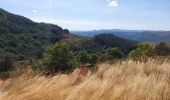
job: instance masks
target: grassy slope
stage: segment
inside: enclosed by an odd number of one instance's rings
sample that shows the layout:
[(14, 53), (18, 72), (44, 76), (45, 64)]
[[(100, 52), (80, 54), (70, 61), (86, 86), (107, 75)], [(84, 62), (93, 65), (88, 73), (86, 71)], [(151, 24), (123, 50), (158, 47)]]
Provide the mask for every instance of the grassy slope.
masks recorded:
[(0, 100), (170, 100), (170, 62), (165, 62), (159, 65), (158, 61), (152, 61), (145, 63), (136, 62), (128, 61), (111, 65), (107, 63), (99, 65), (99, 68), (97, 72), (82, 78), (79, 74), (78, 76), (79, 71), (77, 68), (73, 73), (68, 75), (64, 74), (57, 75), (53, 77), (49, 78), (45, 77), (21, 77), (14, 79), (10, 79), (6, 81), (2, 81), (0, 85), (1, 91), (0, 96)]

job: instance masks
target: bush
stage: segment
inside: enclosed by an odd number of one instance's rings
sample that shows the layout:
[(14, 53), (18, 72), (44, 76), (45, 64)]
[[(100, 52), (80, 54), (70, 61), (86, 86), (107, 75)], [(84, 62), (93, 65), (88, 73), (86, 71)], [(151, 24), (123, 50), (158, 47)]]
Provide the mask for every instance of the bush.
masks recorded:
[(1, 55), (0, 58), (0, 72), (5, 72), (13, 69), (14, 68), (14, 64), (15, 56), (10, 54), (3, 54), (5, 55)]
[(53, 74), (57, 72), (64, 72), (72, 70), (74, 64), (74, 60), (73, 55), (69, 48), (69, 47), (66, 43), (62, 42), (58, 42), (60, 43), (57, 43), (49, 47), (47, 51), (46, 51), (42, 60), (40, 61), (37, 62), (39, 63), (34, 64), (33, 69), (37, 69), (44, 73), (49, 74)]
[(93, 53), (90, 55), (90, 60), (89, 61), (92, 66), (93, 66), (98, 62), (99, 56), (97, 54)]
[(167, 43), (163, 42), (159, 43), (161, 44), (156, 45), (155, 50), (157, 55), (160, 56), (165, 56), (163, 57), (168, 56), (170, 55), (170, 47)]
[(111, 58), (121, 58), (123, 55), (122, 51), (118, 48), (109, 48), (109, 50), (108, 48), (106, 52), (108, 56), (111, 56)]
[(141, 43), (139, 44), (137, 49), (130, 52), (129, 54), (129, 58), (133, 59), (134, 60), (143, 60), (141, 59), (146, 60), (150, 57), (152, 57), (156, 56), (155, 49), (155, 45), (145, 42), (146, 43)]
[(150, 43), (145, 42), (140, 44), (139, 43), (139, 48), (137, 48), (141, 51), (142, 55), (142, 56), (149, 57), (155, 56), (155, 45)]
[(5, 80), (9, 78), (11, 75), (11, 71), (6, 71), (4, 72), (0, 72), (0, 78), (1, 80)]
[(79, 53), (78, 51), (77, 57), (77, 61), (81, 63), (82, 64), (90, 63), (89, 62), (90, 58), (89, 59), (89, 54), (85, 51), (80, 51)]
[(141, 58), (142, 54), (142, 52), (138, 49), (136, 50), (132, 50), (129, 54), (129, 58), (133, 59), (134, 60), (139, 60)]

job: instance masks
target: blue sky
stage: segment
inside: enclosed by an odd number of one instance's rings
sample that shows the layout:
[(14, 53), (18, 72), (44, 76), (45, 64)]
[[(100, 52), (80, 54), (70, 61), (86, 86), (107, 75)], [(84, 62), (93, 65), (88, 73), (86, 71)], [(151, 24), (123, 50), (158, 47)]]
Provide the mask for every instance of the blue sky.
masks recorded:
[(6, 10), (16, 14), (22, 15), (31, 19), (38, 22), (46, 22), (56, 24), (64, 28), (66, 28), (72, 30), (83, 30), (106, 29), (122, 29), (145, 30), (170, 30), (170, 0), (0, 0), (0, 7)]

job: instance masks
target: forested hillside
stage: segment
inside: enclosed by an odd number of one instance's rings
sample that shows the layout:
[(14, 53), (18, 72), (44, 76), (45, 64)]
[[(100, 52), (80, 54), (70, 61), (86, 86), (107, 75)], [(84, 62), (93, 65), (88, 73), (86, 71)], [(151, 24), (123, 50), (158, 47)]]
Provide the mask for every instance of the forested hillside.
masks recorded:
[[(137, 48), (137, 42), (130, 40), (124, 39), (111, 34), (102, 34), (94, 36), (91, 40), (89, 40), (84, 42), (83, 47), (84, 48), (90, 51), (93, 50), (93, 51), (104, 50), (111, 47), (117, 47), (121, 49), (125, 54), (129, 53), (129, 51), (135, 48), (136, 46)], [(94, 48), (91, 48), (92, 47)]]
[(64, 37), (61, 35), (69, 33), (68, 32), (68, 30), (64, 30), (60, 27), (56, 25), (49, 24), (43, 23), (36, 23), (31, 20), (26, 18), (22, 16), (12, 14), (2, 9), (0, 9), (0, 50), (3, 51), (12, 53), (18, 55), (19, 57), (23, 57), (34, 56), (40, 54), (44, 48), (45, 47), (50, 44), (53, 43), (54, 43), (62, 39)]

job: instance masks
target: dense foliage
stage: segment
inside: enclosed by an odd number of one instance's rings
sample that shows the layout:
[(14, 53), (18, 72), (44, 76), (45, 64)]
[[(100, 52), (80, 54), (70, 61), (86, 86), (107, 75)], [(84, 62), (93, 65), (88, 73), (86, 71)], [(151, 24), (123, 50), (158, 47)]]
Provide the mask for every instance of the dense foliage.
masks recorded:
[(120, 49), (124, 54), (128, 54), (131, 50), (137, 47), (137, 42), (121, 38), (111, 34), (99, 34), (101, 35), (97, 35), (91, 39), (84, 42), (84, 45), (83, 43), (82, 48), (88, 51), (103, 51), (109, 48), (113, 48), (116, 47), (120, 48)]
[(113, 58), (120, 58), (124, 55), (123, 54), (119, 48), (109, 48), (107, 51), (107, 55), (112, 57)]
[(63, 38), (62, 34), (67, 33), (68, 33), (68, 30), (64, 30), (58, 26), (56, 25), (41, 23), (36, 23), (24, 17), (17, 15), (12, 14), (3, 10), (4, 9), (0, 9), (0, 49), (4, 50), (4, 51), (12, 53), (17, 55), (19, 58), (20, 59), (26, 58), (32, 56), (41, 56), (41, 54), (44, 49), (48, 45), (52, 43), (54, 43), (62, 39)]
[(8, 55), (6, 56), (5, 57), (5, 58), (0, 60), (0, 71), (2, 71), (2, 72), (11, 70), (13, 68), (13, 64), (14, 62), (13, 58)]
[(38, 69), (38, 70), (43, 72), (44, 73), (49, 74), (53, 74), (57, 72), (64, 72), (69, 71), (73, 68), (74, 64), (74, 61), (73, 54), (70, 50), (68, 45), (66, 43), (61, 42), (57, 43), (48, 47), (47, 51), (46, 51), (42, 60), (38, 62), (40, 64), (32, 66), (35, 68), (33, 69)]
[(141, 43), (139, 44), (137, 49), (133, 50), (129, 53), (129, 58), (131, 58), (135, 60), (140, 60), (145, 59), (145, 60), (151, 57), (153, 58), (154, 57), (159, 57), (157, 56), (162, 57), (166, 57), (170, 56), (170, 45), (166, 44), (168, 43), (162, 42), (159, 44), (155, 45), (155, 44), (148, 43), (144, 42), (146, 43)]
[(80, 67), (84, 65), (89, 65), (87, 66), (93, 68), (97, 63), (101, 62), (115, 59), (119, 59), (119, 58), (123, 57), (123, 54), (119, 48), (109, 48), (107, 49), (103, 52), (95, 52), (79, 51), (75, 52), (71, 50), (68, 44), (64, 42), (57, 42), (56, 44), (49, 46), (47, 50), (44, 54), (43, 58), (35, 62), (33, 68), (34, 69), (47, 74), (53, 74), (57, 72), (66, 72), (70, 71), (74, 68), (76, 67)]

